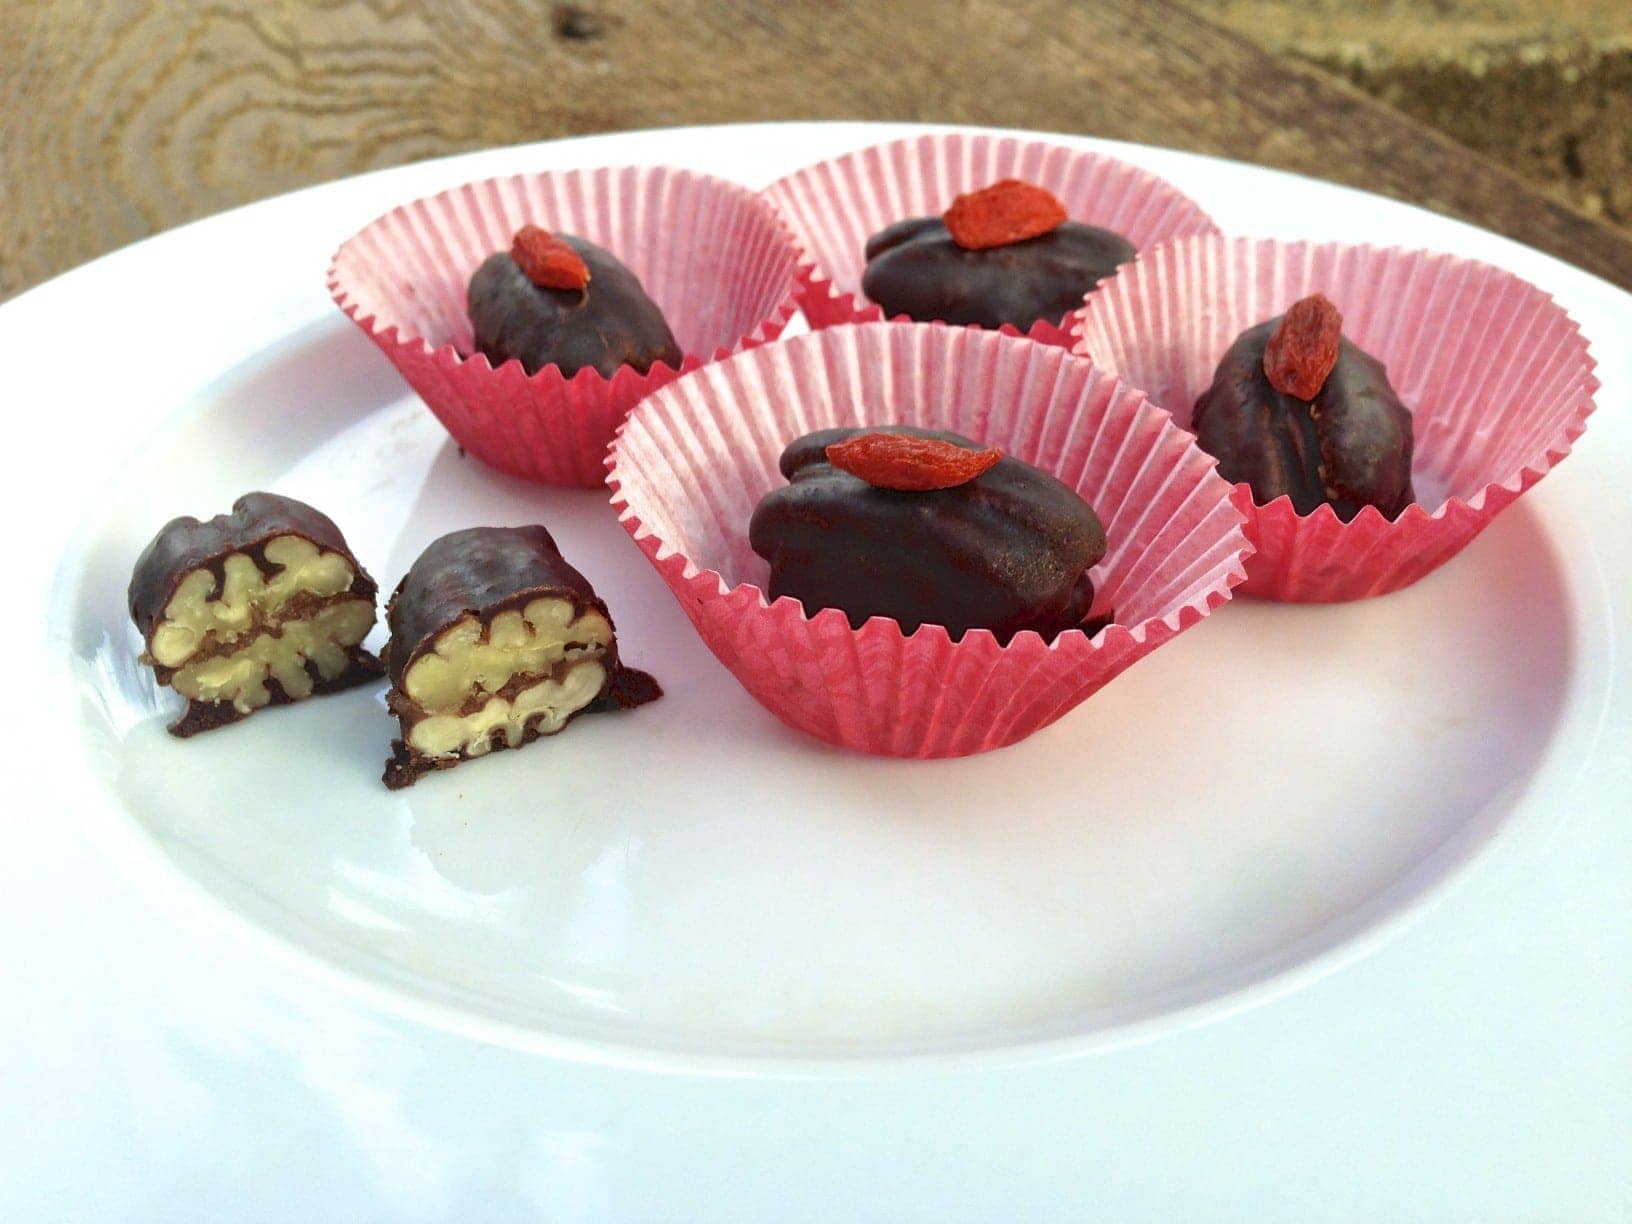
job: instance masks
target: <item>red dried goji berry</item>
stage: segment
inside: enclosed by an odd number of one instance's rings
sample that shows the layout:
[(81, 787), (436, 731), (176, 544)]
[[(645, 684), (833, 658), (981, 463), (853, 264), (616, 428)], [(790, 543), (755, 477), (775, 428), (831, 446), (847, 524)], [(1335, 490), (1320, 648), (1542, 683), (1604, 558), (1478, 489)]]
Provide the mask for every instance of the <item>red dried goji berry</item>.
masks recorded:
[(975, 479), (998, 462), (1002, 453), (996, 449), (973, 450), (943, 440), (883, 432), (862, 433), (825, 447), (828, 462), (876, 487), (904, 491), (927, 491), (955, 487)]
[(1062, 203), (1044, 188), (1015, 179), (1005, 179), (978, 191), (958, 195), (941, 217), (955, 243), (966, 249), (984, 249), (1017, 243), (1051, 231), (1067, 220), (1067, 213)]
[(1287, 310), (1265, 347), (1263, 367), (1270, 384), (1276, 391), (1308, 401), (1316, 397), (1335, 366), (1340, 348), (1342, 317), (1335, 305), (1323, 295), (1316, 294), (1297, 301)]
[(514, 236), (511, 256), (531, 282), (539, 287), (562, 290), (583, 290), (589, 281), (590, 274), (586, 264), (577, 252), (561, 238), (538, 226), (529, 224), (518, 230)]

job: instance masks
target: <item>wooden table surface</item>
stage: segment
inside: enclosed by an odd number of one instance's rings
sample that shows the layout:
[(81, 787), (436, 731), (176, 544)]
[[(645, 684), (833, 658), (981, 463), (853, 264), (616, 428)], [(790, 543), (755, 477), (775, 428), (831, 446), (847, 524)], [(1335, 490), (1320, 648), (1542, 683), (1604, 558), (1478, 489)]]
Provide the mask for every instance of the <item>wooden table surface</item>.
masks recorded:
[(495, 0), (221, 0), (200, 6), (164, 0), (13, 0), (0, 35), (0, 298), (110, 249), (197, 216), (306, 184), (436, 154), (587, 132), (731, 120), (858, 118), (958, 122), (1079, 132), (1188, 149), (1276, 166), (1384, 193), (1482, 224), (1632, 288), (1632, 237), (1573, 210), (1480, 156), (1317, 70), (1267, 53), (1175, 0), (801, 0), (666, 0), (524, 5)]

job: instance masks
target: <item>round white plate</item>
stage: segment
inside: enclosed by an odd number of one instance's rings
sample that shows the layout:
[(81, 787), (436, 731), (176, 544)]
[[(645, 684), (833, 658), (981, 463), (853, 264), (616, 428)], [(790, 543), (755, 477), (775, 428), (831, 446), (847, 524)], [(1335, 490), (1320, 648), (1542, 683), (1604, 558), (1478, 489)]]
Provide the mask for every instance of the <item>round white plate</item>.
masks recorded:
[[(26, 657), (3, 721), (22, 793), (0, 868), (9, 989), (0, 1031), (25, 1071), (0, 1081), (0, 1136), (35, 1161), (20, 1206), (206, 1209), (240, 1176), (291, 1203), (290, 1217), (503, 1218), (522, 1212), (767, 1217), (987, 1215), (981, 1204), (1025, 1204), (1001, 1163), (1031, 1152), (1035, 1200), (1237, 1219), (1208, 1188), (1239, 1186), (1267, 1219), (1407, 1202), (1380, 1174), (1311, 1198), (1320, 1140), (1295, 1125), (1298, 1109), (1371, 1135), (1370, 1168), (1421, 1157), (1391, 1083), (1478, 1116), (1414, 1119), (1451, 1156), (1413, 1177), (1414, 1204), (1475, 1205), (1457, 1150), (1492, 1161), (1492, 1125), (1567, 1136), (1571, 1163), (1486, 1193), (1493, 1204), (1567, 1186), (1581, 1220), (1616, 1203), (1612, 1155), (1632, 1134), (1628, 1004), (1632, 553), (1621, 490), (1632, 477), (1627, 295), (1525, 248), (1402, 205), (1249, 167), (1093, 141), (1173, 179), (1230, 231), (1435, 246), (1501, 263), (1556, 294), (1593, 340), (1604, 390), (1579, 451), (1441, 573), (1394, 597), (1327, 609), (1234, 602), (1025, 744), (969, 760), (903, 764), (834, 751), (782, 728), (716, 664), (597, 494), (534, 489), (464, 459), (383, 358), (327, 301), (321, 273), (338, 242), (389, 205), (468, 179), (520, 169), (662, 160), (761, 184), (801, 164), (903, 132), (893, 126), (791, 125), (634, 134), (479, 154), (347, 180), (201, 222), (110, 256), (0, 308), (0, 351), (24, 426), (4, 506), (19, 530), (5, 635)], [(393, 725), (371, 689), (278, 710), (186, 743), (162, 731), (173, 710), (140, 666), (122, 595), (135, 552), (174, 513), (213, 514), (250, 487), (287, 491), (328, 511), (386, 589), (436, 534), (476, 523), (545, 522), (613, 609), (626, 657), (663, 680), (663, 701), (390, 793), (377, 780)], [(1555, 1053), (1521, 1045), (1491, 1063), (1516, 1082), (1497, 1102), (1471, 1070), (1553, 1010), (1549, 1042), (1603, 1041), (1592, 1076), (1568, 1076)], [(94, 1138), (121, 1135), (132, 1159), (90, 1192), (62, 1177)], [(1326, 1073), (1219, 1111), (1254, 1058), (1295, 1078), (1300, 1050)], [(1142, 1120), (1177, 1143), (1137, 1142), (1121, 1077), (1171, 1087)], [(1234, 1149), (1271, 1133), (1301, 1184), (1270, 1192), (1262, 1161)], [(694, 1156), (713, 1170), (663, 1197), (650, 1175)], [(1088, 1150), (1118, 1162), (1119, 1185), (1077, 1175)], [(128, 1130), (153, 1114), (181, 1119), (136, 1142)], [(303, 1170), (334, 1165), (327, 1198)], [(1026, 1133), (988, 1133), (1006, 1115)], [(1236, 1045), (1227, 1066), (1201, 1052)]]

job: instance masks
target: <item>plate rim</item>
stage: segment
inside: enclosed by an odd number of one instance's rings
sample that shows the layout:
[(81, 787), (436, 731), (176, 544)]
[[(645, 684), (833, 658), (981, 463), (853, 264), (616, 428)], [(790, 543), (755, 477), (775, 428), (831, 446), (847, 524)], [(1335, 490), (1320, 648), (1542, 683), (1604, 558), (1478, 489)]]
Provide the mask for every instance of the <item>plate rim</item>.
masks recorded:
[[(1292, 992), (1370, 954), (1436, 908), (1451, 893), (1482, 871), (1502, 848), (1530, 842), (1517, 834), (1537, 825), (1533, 802), (1505, 816), (1497, 835), (1470, 849), (1461, 863), (1440, 869), (1405, 905), (1340, 936), (1324, 950), (1244, 986), (1168, 1013), (1089, 1033), (1014, 1046), (891, 1055), (833, 1055), (810, 1059), (651, 1050), (619, 1042), (601, 1043), (553, 1034), (424, 998), (411, 989), (370, 981), (221, 904), (207, 887), (180, 867), (137, 822), (121, 816), (104, 785), (93, 789), (102, 802), (104, 822), (138, 837), (162, 871), (141, 871), (144, 887), (179, 876), (186, 878), (189, 902), (202, 904), (217, 920), (225, 909), (233, 925), (287, 964), (292, 956), (304, 972), (335, 983), (365, 1001), (447, 1031), (515, 1049), (602, 1065), (628, 1066), (653, 1072), (778, 1079), (847, 1079), (1049, 1064), (1133, 1047), (1255, 1007)], [(975, 130), (1025, 135), (1117, 150), (1150, 151), (1211, 163), (1225, 159), (1079, 136), (947, 125), (789, 123), (783, 124), (711, 125), (583, 137), (452, 155), (309, 187), (196, 221), (90, 261), (0, 305), (0, 339), (6, 335), (19, 306), (47, 301), (66, 283), (89, 277), (140, 248), (182, 246), (196, 229), (259, 210), (275, 210), (294, 197), (313, 197), (367, 179), (496, 156), (522, 156), (542, 150), (693, 132), (720, 134), (744, 128), (820, 128), (856, 130), (860, 139), (873, 134), (949, 130)], [(1562, 781), (1565, 795), (1573, 794), (1599, 755), (1617, 689), (1609, 673), (1594, 681), (1573, 668), (1558, 726), (1530, 775), (1527, 795), (1565, 766), (1557, 757), (1566, 722), (1582, 718), (1595, 728), (1578, 771)], [(69, 663), (56, 613), (64, 605), (96, 515), (77, 516), (66, 555), (52, 568), (43, 606), (51, 674), (59, 676)], [(1581, 571), (1596, 574), (1602, 602), (1591, 605), (1612, 645), (1627, 613), (1601, 563)], [(1445, 853), (1442, 844), (1396, 884), (1403, 885)], [(1258, 174), (1300, 177), (1237, 162), (1232, 164)], [(1568, 270), (1624, 297), (1621, 291), (1576, 268)], [(171, 412), (150, 419), (147, 425), (173, 424), (180, 414)], [(1379, 199), (1347, 187), (1318, 183), (1319, 188)], [(1566, 542), (1596, 558), (1580, 534)], [(1586, 610), (1575, 604), (1571, 624), (1577, 628)], [(83, 738), (74, 736), (74, 752), (82, 756)], [(1483, 236), (1488, 232), (1454, 222)], [(1596, 696), (1596, 709), (1582, 708)], [(136, 873), (120, 870), (132, 883)]]

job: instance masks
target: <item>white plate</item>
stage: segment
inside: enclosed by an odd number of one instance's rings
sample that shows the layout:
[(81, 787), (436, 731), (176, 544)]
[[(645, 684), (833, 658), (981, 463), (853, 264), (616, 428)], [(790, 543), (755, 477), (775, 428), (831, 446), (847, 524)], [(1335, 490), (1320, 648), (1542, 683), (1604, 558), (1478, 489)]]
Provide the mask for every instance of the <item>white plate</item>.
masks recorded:
[[(0, 1203), (69, 1215), (102, 1208), (217, 1219), (241, 1176), (297, 1217), (500, 1218), (520, 1212), (755, 1217), (1047, 1214), (1072, 1201), (1149, 1217), (1224, 1218), (1232, 1186), (1260, 1219), (1372, 1214), (1474, 1219), (1480, 1203), (1605, 1219), (1627, 1201), (1615, 1158), (1632, 1138), (1629, 1008), (1632, 715), (1625, 650), (1632, 562), (1622, 489), (1632, 476), (1626, 295), (1516, 244), (1393, 203), (1265, 171), (1153, 150), (1103, 145), (1170, 177), (1233, 231), (1437, 246), (1501, 263), (1557, 294), (1594, 342), (1604, 389), (1579, 451), (1443, 572), (1399, 596), (1331, 609), (1233, 603), (1026, 744), (970, 761), (906, 764), (837, 753), (782, 729), (715, 664), (596, 494), (531, 489), (463, 460), (381, 357), (328, 303), (320, 274), (334, 245), (385, 207), (456, 182), (517, 169), (662, 160), (761, 184), (795, 166), (904, 131), (890, 126), (794, 125), (637, 134), (478, 154), (349, 180), (214, 218), (110, 256), (0, 308), (0, 348), (25, 425), (4, 509), (30, 525), (6, 616), (51, 704), (4, 714), (28, 805), (7, 827), (0, 886), (10, 957), (0, 1031), (23, 1073), (0, 1081), (0, 1136), (33, 1170)], [(375, 692), (323, 699), (181, 744), (162, 733), (167, 707), (136, 663), (122, 592), (135, 551), (173, 513), (212, 513), (249, 487), (277, 487), (325, 508), (387, 588), (431, 537), (469, 523), (545, 521), (614, 609), (627, 656), (664, 680), (665, 700), (389, 795), (377, 781), (391, 727)], [(71, 1175), (117, 1141), (131, 1156), (89, 1186)]]

